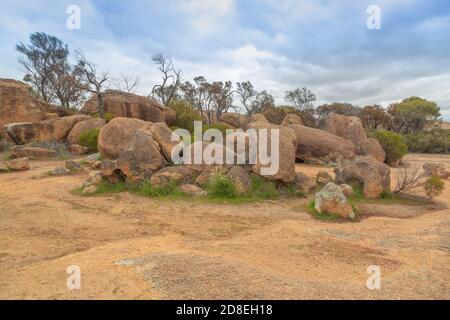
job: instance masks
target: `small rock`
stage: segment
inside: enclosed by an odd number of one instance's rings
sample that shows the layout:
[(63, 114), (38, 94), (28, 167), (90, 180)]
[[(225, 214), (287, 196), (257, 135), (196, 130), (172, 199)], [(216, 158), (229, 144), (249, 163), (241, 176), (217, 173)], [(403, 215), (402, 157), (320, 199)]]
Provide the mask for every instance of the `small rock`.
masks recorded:
[(101, 167), (101, 163), (102, 163), (101, 161), (97, 161), (95, 162), (91, 165), (92, 170), (93, 169), (100, 169)]
[(93, 185), (91, 185), (83, 189), (82, 194), (85, 195), (89, 194), (93, 194), (97, 192), (97, 186)]
[(54, 150), (36, 147), (15, 146), (10, 149), (13, 156), (13, 157), (17, 158), (21, 158), (26, 157), (30, 159), (36, 159), (45, 158), (56, 157), (58, 153)]
[(239, 166), (235, 166), (228, 172), (227, 176), (233, 183), (235, 187), (237, 192), (242, 195), (248, 193), (250, 190), (252, 185), (251, 182), (250, 177), (247, 171), (243, 168)]
[(191, 184), (183, 184), (182, 186), (181, 184), (180, 190), (184, 193), (188, 195), (195, 196), (206, 196), (207, 194), (207, 192), (199, 187)]
[(47, 172), (47, 175), (52, 176), (61, 176), (69, 174), (71, 172), (67, 169), (62, 167), (57, 167)]
[(70, 145), (69, 149), (71, 153), (81, 155), (87, 154), (89, 152), (89, 148), (87, 147), (82, 146), (77, 144), (73, 144), (71, 145)]
[(81, 169), (81, 165), (77, 162), (72, 160), (69, 160), (65, 162), (65, 168), (69, 170), (79, 170)]
[(322, 190), (315, 195), (315, 209), (319, 212), (324, 212), (332, 214), (336, 214), (344, 218), (349, 218), (353, 219), (355, 216), (352, 207), (345, 196), (340, 187), (332, 182), (328, 182)]
[(25, 157), (21, 158), (20, 158), (12, 160), (6, 163), (7, 168), (12, 171), (25, 171), (30, 169), (29, 158)]
[(101, 183), (102, 179), (102, 175), (100, 171), (93, 171), (89, 173), (89, 183), (93, 185), (99, 185)]
[(320, 171), (317, 175), (317, 182), (324, 185), (328, 183), (328, 182), (332, 182), (332, 180), (333, 180), (331, 176), (328, 172), (324, 171)]
[(5, 173), (10, 171), (7, 166), (6, 164), (0, 164), (0, 173)]
[(341, 184), (340, 187), (342, 191), (346, 197), (349, 197), (354, 195), (354, 192), (353, 187), (347, 184)]
[(89, 164), (92, 164), (97, 161), (100, 161), (101, 157), (100, 153), (96, 153), (89, 155), (85, 158), (85, 162)]
[(436, 163), (428, 162), (423, 165), (423, 168), (425, 176), (434, 176), (439, 177), (445, 179), (449, 178), (450, 174), (450, 172), (446, 171), (444, 165), (440, 163)]
[(315, 179), (309, 177), (303, 173), (300, 172), (296, 172), (294, 181), (299, 191), (305, 194), (311, 193), (309, 192), (316, 187), (316, 183)]

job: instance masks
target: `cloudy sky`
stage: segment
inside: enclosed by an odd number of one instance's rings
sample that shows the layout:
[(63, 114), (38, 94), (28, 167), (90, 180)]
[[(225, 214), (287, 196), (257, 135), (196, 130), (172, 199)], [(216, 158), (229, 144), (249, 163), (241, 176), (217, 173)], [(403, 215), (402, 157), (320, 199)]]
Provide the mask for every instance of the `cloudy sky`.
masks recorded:
[[(438, 102), (445, 120), (450, 120), (450, 1), (446, 0), (237, 0), (169, 0), (165, 1), (147, 0), (128, 1), (110, 0), (88, 1), (13, 0), (3, 3), (0, 13), (0, 77), (22, 79), (23, 73), (17, 61), (15, 46), (20, 41), (27, 42), (30, 33), (38, 31), (57, 36), (67, 43), (72, 50), (80, 49), (103, 70), (107, 70), (114, 75), (126, 74), (139, 77), (141, 81), (139, 92), (147, 94), (160, 77), (151, 60), (152, 54), (161, 53), (172, 56), (177, 68), (182, 70), (185, 79), (189, 80), (198, 75), (204, 75), (209, 81), (230, 80), (234, 82), (250, 80), (258, 90), (266, 89), (274, 95), (278, 103), (282, 103), (285, 90), (308, 86), (318, 95), (318, 102), (350, 102), (361, 106), (377, 103), (387, 104), (414, 94)], [(66, 12), (68, 5), (78, 5), (81, 10), (81, 30), (70, 30), (65, 26), (68, 16)], [(369, 30), (366, 23), (369, 16), (366, 9), (371, 5), (377, 5), (381, 10), (381, 30)]]

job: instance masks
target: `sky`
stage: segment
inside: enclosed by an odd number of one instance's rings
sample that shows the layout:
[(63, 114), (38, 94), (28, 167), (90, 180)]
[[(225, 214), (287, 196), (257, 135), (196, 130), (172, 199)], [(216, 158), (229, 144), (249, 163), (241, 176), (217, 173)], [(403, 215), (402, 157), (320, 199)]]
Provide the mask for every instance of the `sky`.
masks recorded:
[[(186, 81), (203, 74), (209, 81), (251, 81), (257, 90), (266, 90), (275, 96), (277, 104), (285, 104), (284, 91), (307, 86), (317, 95), (316, 105), (332, 102), (346, 102), (361, 106), (376, 104), (386, 105), (410, 96), (418, 96), (437, 102), (445, 120), (450, 120), (450, 1), (446, 0), (240, 0), (137, 0), (131, 1), (109, 0), (90, 1), (62, 0), (16, 0), (3, 3), (0, 13), (0, 77), (22, 79), (24, 74), (19, 64), (15, 44), (27, 41), (32, 32), (44, 32), (62, 39), (72, 51), (79, 49), (101, 69), (117, 77), (123, 74), (141, 79), (138, 93), (149, 94), (153, 85), (160, 81), (160, 76), (150, 57), (157, 53), (172, 56), (176, 68), (181, 70)], [(71, 4), (80, 7), (81, 29), (67, 29), (67, 9)], [(380, 10), (381, 29), (369, 29), (366, 24), (371, 15), (366, 9), (375, 4)]]

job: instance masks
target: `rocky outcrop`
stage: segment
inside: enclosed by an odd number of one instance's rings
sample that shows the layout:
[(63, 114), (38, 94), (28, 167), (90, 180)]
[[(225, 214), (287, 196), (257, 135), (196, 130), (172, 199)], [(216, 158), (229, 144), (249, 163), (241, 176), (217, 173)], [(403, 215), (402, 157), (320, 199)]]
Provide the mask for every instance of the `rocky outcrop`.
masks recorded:
[(38, 159), (55, 157), (57, 156), (57, 152), (55, 150), (36, 147), (15, 146), (11, 148), (10, 149), (11, 153), (14, 158), (23, 158), (25, 157), (31, 159)]
[(368, 139), (364, 129), (360, 118), (353, 116), (346, 116), (337, 114), (332, 112), (326, 117), (326, 131), (327, 131), (333, 134), (351, 141), (358, 149), (358, 154), (363, 155), (371, 155), (377, 160), (384, 162), (386, 156), (384, 150), (376, 139)]
[(129, 118), (118, 117), (113, 119), (100, 130), (98, 141), (98, 150), (104, 158), (111, 159), (117, 159), (121, 153), (127, 149), (135, 133), (139, 129), (150, 131), (153, 125), (151, 122)]
[(384, 163), (375, 159), (370, 156), (357, 156), (354, 160), (345, 162), (341, 167), (335, 169), (336, 177), (336, 181), (339, 183), (347, 183), (352, 185), (357, 184), (362, 185), (364, 195), (368, 198), (378, 198), (383, 191), (390, 191), (390, 168)]
[(349, 218), (351, 219), (356, 218), (352, 207), (343, 193), (340, 187), (332, 182), (330, 182), (325, 185), (323, 189), (315, 195), (315, 209), (320, 213), (325, 213), (338, 215), (343, 218)]
[(24, 83), (10, 79), (0, 79), (0, 134), (6, 137), (6, 133), (4, 130), (4, 126), (10, 123), (33, 122), (37, 122), (48, 119), (47, 113), (51, 111), (51, 106), (33, 95), (30, 88)]
[[(115, 117), (123, 117), (134, 118), (152, 122), (165, 122), (169, 125), (173, 125), (175, 121), (176, 115), (175, 111), (164, 106), (152, 98), (141, 96), (116, 90), (106, 90), (103, 96), (104, 111), (111, 114)], [(97, 97), (95, 95), (85, 103), (81, 111), (85, 113), (92, 114), (98, 111), (98, 104)]]
[(76, 123), (72, 129), (71, 130), (67, 138), (68, 143), (71, 144), (79, 144), (80, 142), (80, 137), (83, 132), (87, 132), (93, 130), (93, 129), (102, 128), (105, 124), (105, 120), (98, 118), (92, 118), (94, 119), (90, 119)]
[(32, 142), (52, 141), (62, 141), (67, 138), (68, 135), (72, 128), (79, 122), (91, 119), (89, 116), (83, 115), (74, 115), (65, 117), (51, 119), (38, 122), (11, 123), (4, 126), (5, 131), (14, 142), (19, 145)]
[(357, 148), (353, 143), (345, 139), (325, 131), (300, 125), (292, 124), (287, 127), (294, 131), (296, 136), (296, 158), (305, 161), (322, 164), (337, 164), (355, 157), (357, 153)]

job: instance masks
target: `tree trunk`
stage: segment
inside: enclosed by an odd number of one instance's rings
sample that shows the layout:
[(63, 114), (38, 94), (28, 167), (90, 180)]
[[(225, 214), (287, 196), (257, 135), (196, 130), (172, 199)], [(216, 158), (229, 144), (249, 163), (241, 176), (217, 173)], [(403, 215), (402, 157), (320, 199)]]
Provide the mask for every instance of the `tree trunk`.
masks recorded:
[(101, 92), (98, 92), (97, 95), (98, 104), (99, 108), (99, 112), (100, 118), (105, 119), (105, 115), (103, 101), (103, 96)]

